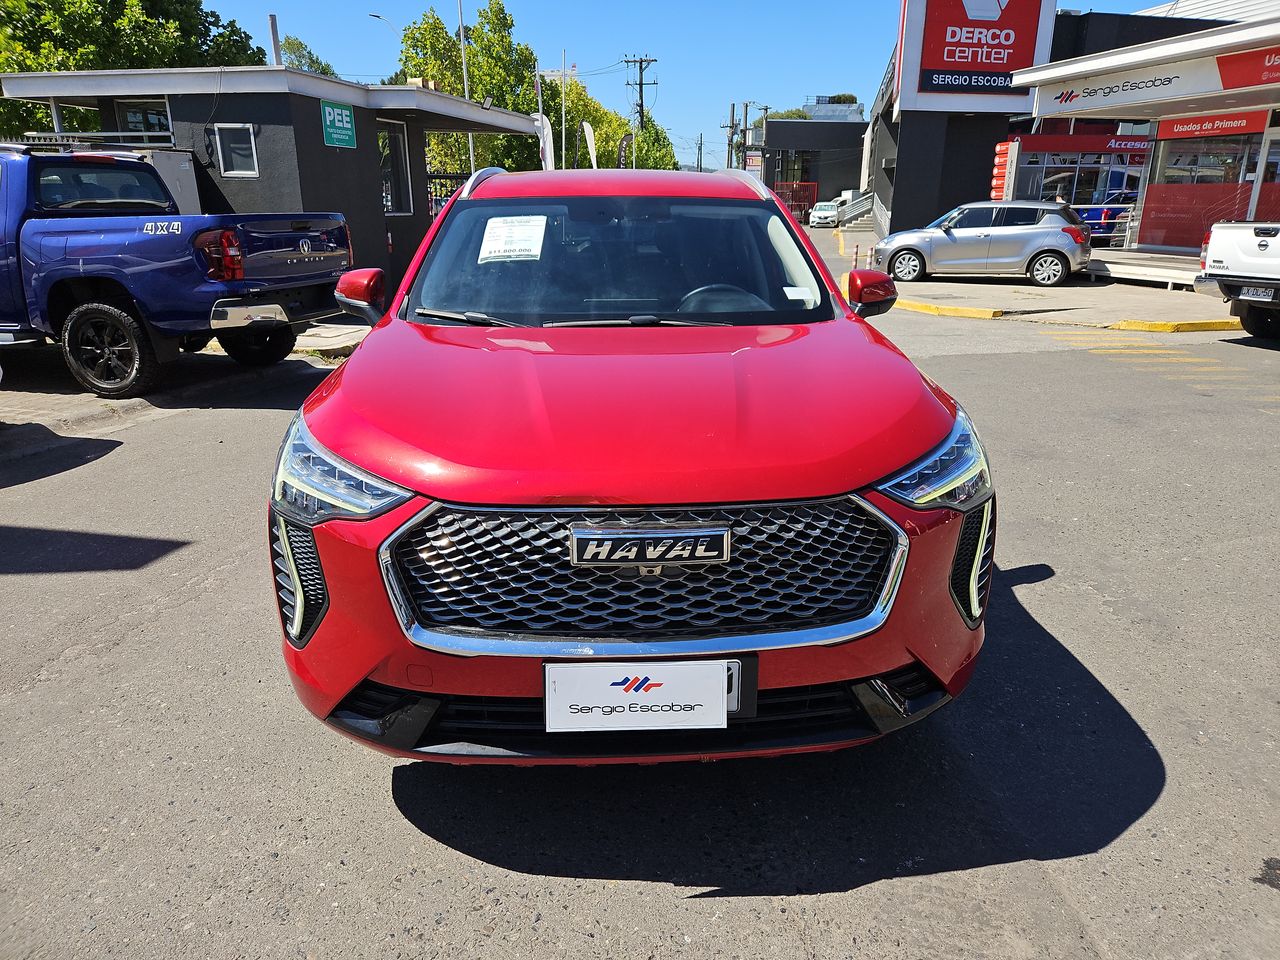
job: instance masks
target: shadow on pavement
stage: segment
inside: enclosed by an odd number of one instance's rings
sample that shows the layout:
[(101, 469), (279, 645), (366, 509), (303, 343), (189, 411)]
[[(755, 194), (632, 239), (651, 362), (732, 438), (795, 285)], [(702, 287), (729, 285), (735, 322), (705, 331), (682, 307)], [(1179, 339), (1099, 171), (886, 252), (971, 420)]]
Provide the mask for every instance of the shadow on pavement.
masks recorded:
[(772, 760), (634, 767), (552, 768), (451, 767), (425, 763), (398, 766), (392, 774), (392, 799), (406, 819), (425, 834), (467, 856), (523, 873), (578, 878), (640, 880), (711, 889), (697, 896), (777, 895), (844, 891), (890, 877), (931, 874), (1023, 860), (1050, 860), (1094, 853), (1117, 838), (1149, 810), (1165, 784), (1165, 768), (1156, 749), (1122, 704), (1018, 602), (1012, 588), (1052, 577), (1052, 568), (1042, 565), (997, 572), (984, 654), (969, 688), (962, 697), (920, 725), (884, 740), (842, 753)]
[(1245, 335), (1222, 340), (1221, 343), (1273, 351), (1280, 351), (1280, 339), (1271, 339)]
[(190, 543), (186, 541), (51, 529), (0, 525), (0, 574), (40, 574), (137, 570)]
[(122, 444), (120, 440), (61, 436), (42, 424), (7, 425), (0, 422), (0, 490), (68, 471), (100, 459)]
[[(159, 409), (294, 409), (331, 369), (317, 367), (302, 359), (290, 358), (268, 368), (246, 368), (224, 355), (210, 353), (181, 354), (175, 362), (166, 365), (156, 390), (142, 399)], [(6, 420), (6, 394), (14, 394), (13, 401), (29, 419), (32, 412), (47, 406), (51, 414), (73, 418), (82, 403), (94, 409), (138, 402), (101, 400), (83, 389), (67, 370), (57, 347), (45, 344), (7, 350), (4, 355), (3, 389), (0, 393), (0, 420)]]

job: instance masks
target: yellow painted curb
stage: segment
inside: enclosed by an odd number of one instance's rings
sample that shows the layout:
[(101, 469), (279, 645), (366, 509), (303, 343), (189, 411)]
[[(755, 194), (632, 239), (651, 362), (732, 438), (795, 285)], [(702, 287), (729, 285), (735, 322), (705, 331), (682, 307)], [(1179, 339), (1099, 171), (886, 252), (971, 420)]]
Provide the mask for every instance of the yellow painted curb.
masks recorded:
[(1174, 333), (1237, 330), (1243, 329), (1238, 319), (1232, 319), (1191, 321), (1157, 321), (1125, 320), (1109, 325), (1108, 329)]
[(895, 308), (938, 316), (978, 319), (996, 319), (1005, 315), (1003, 310), (940, 305), (922, 302), (898, 299)]

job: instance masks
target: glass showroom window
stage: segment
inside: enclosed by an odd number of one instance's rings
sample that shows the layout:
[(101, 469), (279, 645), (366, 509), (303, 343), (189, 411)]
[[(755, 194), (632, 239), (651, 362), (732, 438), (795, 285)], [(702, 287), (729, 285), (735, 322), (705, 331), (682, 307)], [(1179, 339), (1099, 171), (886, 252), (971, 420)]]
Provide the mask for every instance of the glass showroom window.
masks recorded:
[(413, 213), (411, 204), (406, 128), (404, 124), (387, 121), (379, 121), (377, 134), (381, 168), (384, 211), (390, 215), (407, 215)]
[(1143, 245), (1192, 251), (1198, 250), (1204, 233), (1217, 221), (1247, 219), (1253, 182), (1248, 175), (1256, 169), (1262, 134), (1158, 141), (1140, 214), (1138, 242)]
[(223, 177), (234, 178), (255, 178), (259, 176), (258, 162), (255, 137), (252, 125), (246, 124), (219, 124), (214, 126), (220, 171)]

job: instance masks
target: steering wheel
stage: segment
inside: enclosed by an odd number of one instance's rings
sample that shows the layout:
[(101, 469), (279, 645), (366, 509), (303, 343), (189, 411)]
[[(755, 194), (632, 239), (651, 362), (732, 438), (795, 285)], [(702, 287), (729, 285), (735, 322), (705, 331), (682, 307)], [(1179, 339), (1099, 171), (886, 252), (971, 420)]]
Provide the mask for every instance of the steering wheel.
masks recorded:
[(765, 300), (737, 286), (726, 283), (712, 283), (697, 288), (684, 295), (677, 308), (677, 312), (720, 312), (772, 310), (772, 306)]

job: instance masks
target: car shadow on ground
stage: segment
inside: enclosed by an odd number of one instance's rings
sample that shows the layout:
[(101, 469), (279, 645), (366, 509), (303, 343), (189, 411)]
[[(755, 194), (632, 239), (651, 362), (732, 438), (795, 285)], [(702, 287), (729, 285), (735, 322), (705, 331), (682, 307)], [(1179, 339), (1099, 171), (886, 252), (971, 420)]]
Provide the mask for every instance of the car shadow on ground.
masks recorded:
[[(150, 405), (162, 409), (294, 409), (329, 372), (331, 368), (318, 367), (296, 356), (266, 368), (247, 368), (221, 353), (183, 353), (173, 362), (165, 365), (156, 389), (144, 398)], [(67, 369), (57, 346), (46, 344), (7, 349), (0, 357), (3, 364), (3, 379), (0, 391), (0, 421), (6, 420), (5, 393), (16, 394), (14, 401), (24, 410), (36, 409), (47, 396), (50, 409), (66, 416), (66, 405), (80, 399), (96, 408), (135, 402), (98, 399), (82, 388)]]
[(40, 424), (31, 423), (15, 425), (0, 423), (0, 489), (16, 486), (68, 471), (100, 459), (121, 445), (121, 441), (115, 439), (63, 436)]
[(1271, 351), (1280, 351), (1280, 339), (1273, 339), (1243, 335), (1243, 336), (1224, 339), (1220, 342), (1227, 344), (1252, 348)]
[(17, 574), (57, 574), (77, 572), (129, 571), (139, 569), (190, 543), (190, 541), (66, 530), (0, 525), (0, 575)]
[(1094, 853), (1128, 830), (1154, 803), (1166, 783), (1164, 765), (1152, 742), (1107, 688), (1021, 605), (1012, 588), (1053, 576), (1044, 565), (997, 572), (984, 654), (966, 694), (916, 727), (869, 745), (836, 754), (709, 764), (575, 768), (450, 767), (427, 763), (401, 765), (392, 772), (392, 799), (405, 818), (426, 835), (466, 855), (515, 872), (576, 878), (642, 880), (709, 889), (695, 896), (789, 895), (844, 891), (891, 877), (932, 874), (1024, 860), (1050, 860)]

